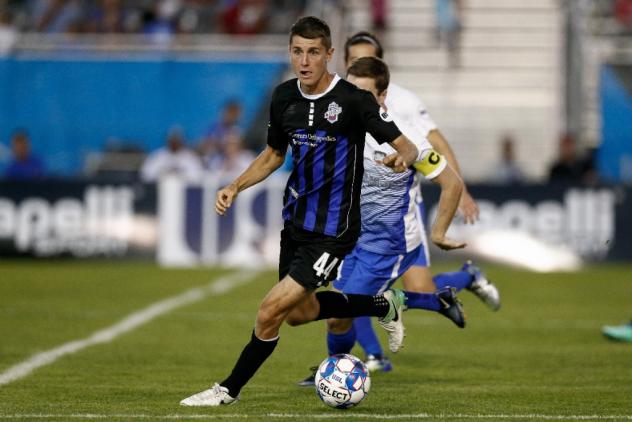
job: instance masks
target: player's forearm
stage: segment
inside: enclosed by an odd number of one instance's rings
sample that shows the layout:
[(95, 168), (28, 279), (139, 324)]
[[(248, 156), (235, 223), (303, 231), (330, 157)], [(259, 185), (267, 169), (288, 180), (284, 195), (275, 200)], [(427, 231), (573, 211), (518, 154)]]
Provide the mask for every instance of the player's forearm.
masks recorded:
[(437, 239), (443, 239), (452, 221), (457, 210), (460, 198), (464, 188), (461, 178), (448, 165), (443, 172), (436, 177), (433, 181), (439, 184), (441, 188), (441, 192), (437, 214), (435, 221), (434, 221), (431, 233), (431, 238), (434, 242)]
[(230, 184), (233, 186), (240, 192), (264, 180), (283, 164), (285, 157), (280, 152), (266, 146), (266, 149), (262, 152), (257, 157), (242, 174)]
[(419, 152), (415, 144), (411, 142), (408, 138), (401, 134), (400, 136), (390, 143), (390, 144), (397, 152), (402, 158), (406, 164), (407, 167), (413, 164), (418, 158)]
[(461, 170), (455, 155), (447, 140), (446, 140), (438, 129), (433, 129), (428, 135), (428, 140), (435, 150), (445, 157), (448, 163), (457, 174), (461, 176)]

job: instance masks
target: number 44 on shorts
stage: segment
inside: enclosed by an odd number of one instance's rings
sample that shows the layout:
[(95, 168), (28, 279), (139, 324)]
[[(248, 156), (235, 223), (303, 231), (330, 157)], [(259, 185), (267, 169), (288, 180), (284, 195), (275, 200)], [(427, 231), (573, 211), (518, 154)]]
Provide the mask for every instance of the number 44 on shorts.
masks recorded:
[(339, 259), (335, 257), (328, 263), (330, 259), (330, 254), (325, 251), (315, 263), (314, 262), (313, 269), (315, 270), (317, 277), (322, 277), (328, 280), (330, 272), (337, 266)]

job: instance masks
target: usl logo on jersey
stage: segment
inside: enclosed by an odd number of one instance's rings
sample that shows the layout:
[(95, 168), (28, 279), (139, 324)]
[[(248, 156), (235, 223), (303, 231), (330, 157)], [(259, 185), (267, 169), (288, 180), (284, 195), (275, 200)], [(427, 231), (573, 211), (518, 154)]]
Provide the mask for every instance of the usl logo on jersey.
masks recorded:
[(328, 109), (324, 116), (327, 120), (328, 121), (333, 124), (334, 123), (338, 121), (338, 117), (341, 112), (342, 112), (342, 108), (335, 102), (333, 102), (329, 104)]
[(392, 118), (384, 108), (380, 107), (379, 112), (379, 114), (383, 121), (388, 122), (394, 121), (393, 120)]

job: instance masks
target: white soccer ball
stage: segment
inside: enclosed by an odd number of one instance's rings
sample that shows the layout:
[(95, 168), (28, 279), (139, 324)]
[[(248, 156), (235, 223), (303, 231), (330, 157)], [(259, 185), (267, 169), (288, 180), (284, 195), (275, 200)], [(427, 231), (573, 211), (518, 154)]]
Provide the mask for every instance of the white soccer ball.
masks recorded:
[(321, 363), (315, 375), (315, 386), (317, 394), (324, 403), (331, 407), (342, 409), (353, 407), (360, 403), (368, 394), (371, 383), (370, 374), (364, 363), (358, 358), (352, 355), (346, 354), (340, 354), (328, 357)]

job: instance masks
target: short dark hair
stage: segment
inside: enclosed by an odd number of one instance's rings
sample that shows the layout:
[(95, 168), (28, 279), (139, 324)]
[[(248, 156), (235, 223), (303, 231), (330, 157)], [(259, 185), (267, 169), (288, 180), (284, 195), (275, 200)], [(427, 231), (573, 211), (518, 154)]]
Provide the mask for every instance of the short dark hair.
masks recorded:
[(376, 56), (382, 59), (383, 57), (383, 49), (381, 44), (378, 38), (373, 34), (367, 31), (360, 31), (348, 38), (346, 42), (344, 47), (345, 51), (345, 62), (347, 62), (349, 57), (349, 51), (350, 47), (359, 44), (369, 44), (374, 46), (376, 50)]
[(324, 45), (328, 51), (332, 45), (330, 28), (324, 20), (313, 16), (306, 16), (308, 17), (303, 17), (297, 20), (291, 28), (290, 33), (290, 45), (293, 37), (296, 35), (304, 38), (311, 39), (321, 38)]
[(390, 80), (390, 73), (387, 64), (382, 59), (375, 57), (362, 57), (353, 62), (347, 71), (347, 75), (352, 75), (358, 77), (366, 77), (374, 79), (376, 88), (379, 94), (385, 91), (388, 87)]

